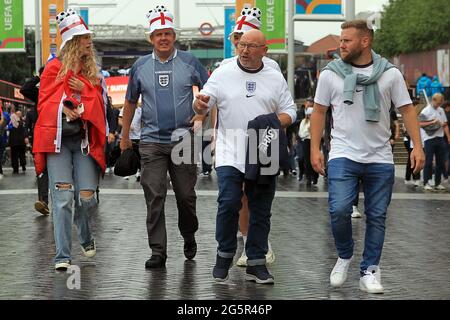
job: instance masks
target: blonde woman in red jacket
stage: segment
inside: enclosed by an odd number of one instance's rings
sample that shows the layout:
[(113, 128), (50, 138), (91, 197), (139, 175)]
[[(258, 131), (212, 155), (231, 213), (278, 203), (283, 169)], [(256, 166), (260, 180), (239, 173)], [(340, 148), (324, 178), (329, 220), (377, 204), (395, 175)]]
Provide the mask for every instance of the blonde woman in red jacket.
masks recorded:
[[(47, 166), (49, 176), (56, 251), (54, 262), (56, 270), (66, 270), (71, 264), (71, 240), (72, 221), (75, 223), (82, 253), (87, 257), (93, 257), (96, 253), (95, 241), (89, 228), (89, 214), (97, 205), (94, 193), (98, 186), (99, 176), (105, 169), (104, 145), (106, 134), (105, 102), (106, 92), (103, 79), (96, 62), (91, 34), (81, 17), (69, 8), (67, 12), (58, 13), (57, 20), (63, 42), (57, 57), (48, 62), (42, 75), (39, 93), (38, 111), (39, 115), (35, 130), (35, 141), (33, 149), (37, 174), (40, 175)], [(72, 220), (72, 207), (74, 207), (74, 215)]]

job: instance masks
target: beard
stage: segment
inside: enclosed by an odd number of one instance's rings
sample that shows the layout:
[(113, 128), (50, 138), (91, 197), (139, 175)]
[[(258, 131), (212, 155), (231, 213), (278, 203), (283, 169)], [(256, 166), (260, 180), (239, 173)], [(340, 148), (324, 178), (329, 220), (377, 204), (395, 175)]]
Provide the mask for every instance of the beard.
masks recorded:
[(344, 57), (342, 57), (342, 60), (347, 63), (351, 63), (355, 60), (359, 58), (362, 54), (363, 50), (361, 49), (356, 49), (353, 51), (348, 53), (348, 55)]

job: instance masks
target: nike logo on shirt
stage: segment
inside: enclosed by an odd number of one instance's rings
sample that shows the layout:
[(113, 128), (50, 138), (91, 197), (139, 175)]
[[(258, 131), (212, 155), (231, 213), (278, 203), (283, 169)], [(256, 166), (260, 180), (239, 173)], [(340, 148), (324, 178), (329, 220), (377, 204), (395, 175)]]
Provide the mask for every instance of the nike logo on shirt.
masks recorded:
[(248, 95), (247, 93), (246, 98), (249, 98), (254, 96), (256, 95)]

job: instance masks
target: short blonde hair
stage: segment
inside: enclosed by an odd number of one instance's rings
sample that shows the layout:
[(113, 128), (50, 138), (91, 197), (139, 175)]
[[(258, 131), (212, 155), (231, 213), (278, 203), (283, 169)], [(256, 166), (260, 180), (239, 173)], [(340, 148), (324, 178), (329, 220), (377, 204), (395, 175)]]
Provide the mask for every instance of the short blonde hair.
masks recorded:
[(444, 101), (444, 95), (441, 93), (436, 93), (432, 96), (432, 100), (437, 101), (439, 99), (440, 101)]
[(347, 21), (341, 24), (341, 29), (343, 30), (345, 29), (354, 28), (358, 30), (363, 34), (368, 35), (371, 40), (374, 38), (374, 30), (370, 28), (369, 28), (368, 24), (366, 20), (353, 20), (351, 21)]

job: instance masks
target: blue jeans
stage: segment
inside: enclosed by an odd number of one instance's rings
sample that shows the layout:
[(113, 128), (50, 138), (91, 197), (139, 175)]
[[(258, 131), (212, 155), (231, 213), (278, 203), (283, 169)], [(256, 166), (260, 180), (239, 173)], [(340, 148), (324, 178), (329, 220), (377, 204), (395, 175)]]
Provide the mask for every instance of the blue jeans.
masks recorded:
[[(237, 248), (237, 240), (236, 236), (238, 229), (239, 211), (242, 205), (241, 200), (243, 193), (244, 174), (235, 168), (230, 166), (216, 167), (219, 188), (218, 205), (218, 210), (216, 222), (216, 239), (218, 243), (218, 255), (225, 258), (233, 258)], [(270, 222), (272, 202), (275, 194), (276, 182), (275, 177), (270, 184), (261, 185), (245, 180), (245, 191), (248, 198), (248, 202), (250, 215), (248, 235), (245, 249), (248, 259), (248, 266), (265, 265), (265, 255), (268, 250), (268, 237), (270, 230)]]
[(437, 137), (432, 139), (425, 141), (425, 155), (424, 180), (424, 184), (427, 184), (432, 177), (433, 168), (433, 157), (435, 156), (436, 161), (435, 168), (435, 186), (440, 185), (441, 181), (441, 176), (445, 169), (445, 158), (444, 160), (446, 146), (445, 145), (444, 138), (440, 137)]
[[(89, 226), (89, 213), (94, 210), (97, 204), (94, 194), (98, 185), (99, 175), (99, 169), (92, 157), (83, 155), (80, 148), (81, 141), (79, 137), (65, 137), (61, 143), (61, 153), (52, 153), (47, 154), (47, 166), (50, 184), (54, 230), (54, 235), (56, 247), (55, 263), (69, 261), (71, 260), (72, 219), (77, 228), (78, 238), (81, 245), (87, 245), (93, 240)], [(80, 191), (92, 191), (92, 197), (85, 198), (80, 196)], [(63, 188), (58, 186), (62, 184), (68, 184), (71, 188)], [(73, 220), (72, 215), (73, 199), (75, 206), (75, 210)]]
[(360, 265), (361, 273), (372, 265), (378, 265), (380, 260), (385, 236), (385, 224), (387, 209), (391, 200), (392, 190), (394, 182), (394, 164), (371, 163), (367, 164), (355, 162), (346, 158), (337, 158), (328, 162), (328, 181), (330, 216), (332, 230), (338, 255), (341, 259), (348, 259), (353, 256), (354, 242), (352, 236), (352, 224), (351, 219), (352, 205), (358, 192), (359, 178), (363, 182), (364, 200), (366, 219), (366, 225), (365, 242), (363, 255), (363, 259)]

